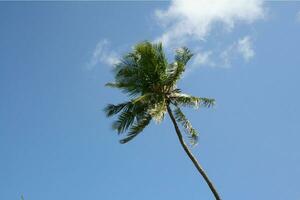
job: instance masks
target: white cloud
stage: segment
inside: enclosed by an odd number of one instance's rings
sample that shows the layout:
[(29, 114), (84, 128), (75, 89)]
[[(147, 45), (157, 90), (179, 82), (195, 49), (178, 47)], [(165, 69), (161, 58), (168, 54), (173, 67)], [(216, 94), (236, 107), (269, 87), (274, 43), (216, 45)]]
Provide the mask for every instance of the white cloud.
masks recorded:
[(214, 61), (211, 58), (211, 57), (213, 53), (212, 51), (200, 51), (195, 54), (194, 55), (192, 59), (191, 64), (186, 70), (183, 77), (185, 77), (187, 76), (193, 71), (197, 68), (202, 67), (214, 67), (215, 65)]
[(253, 49), (252, 41), (249, 35), (244, 37), (235, 42), (224, 50), (220, 55), (221, 61), (223, 62), (219, 65), (225, 67), (230, 67), (231, 65), (231, 60), (237, 55), (241, 55), (243, 59), (247, 62), (248, 61), (252, 58), (254, 57), (255, 53)]
[(192, 40), (204, 41), (215, 25), (222, 25), (223, 28), (230, 30), (234, 27), (237, 22), (251, 23), (258, 19), (262, 18), (264, 15), (263, 4), (262, 0), (171, 0), (171, 6), (166, 10), (156, 10), (156, 16), (158, 21), (164, 28), (164, 32), (157, 40), (161, 41), (166, 45), (181, 45), (192, 39)]
[(119, 59), (118, 54), (110, 49), (110, 43), (108, 40), (104, 39), (97, 43), (95, 50), (94, 48), (94, 51), (92, 57), (90, 61), (87, 65), (88, 69), (93, 69), (96, 65), (101, 64), (112, 66), (118, 63)]
[(300, 11), (298, 11), (296, 15), (296, 21), (300, 23)]
[(237, 46), (237, 50), (243, 57), (246, 61), (248, 61), (253, 57), (254, 57), (255, 54), (253, 48), (252, 49), (252, 44), (251, 40), (249, 36), (247, 36), (243, 38), (238, 41)]
[[(263, 0), (171, 0), (170, 5), (166, 10), (156, 10), (155, 14), (157, 21), (162, 27), (162, 33), (154, 41), (161, 41), (168, 50), (183, 46), (189, 46), (194, 48), (194, 57), (192, 61), (190, 71), (192, 71), (200, 66), (213, 67), (220, 67), (227, 68), (231, 66), (231, 61), (239, 56), (243, 58), (246, 62), (253, 58), (255, 54), (250, 36), (246, 36), (241, 38), (231, 39), (231, 42), (226, 42), (225, 36), (224, 32), (229, 33), (239, 24), (251, 24), (258, 20), (264, 19), (266, 12), (263, 2)], [(217, 46), (205, 46), (208, 40)]]
[(208, 66), (213, 66), (214, 64), (211, 59), (212, 51), (207, 51), (205, 52), (199, 52), (194, 55), (193, 61), (192, 65), (195, 66), (201, 66), (205, 65)]

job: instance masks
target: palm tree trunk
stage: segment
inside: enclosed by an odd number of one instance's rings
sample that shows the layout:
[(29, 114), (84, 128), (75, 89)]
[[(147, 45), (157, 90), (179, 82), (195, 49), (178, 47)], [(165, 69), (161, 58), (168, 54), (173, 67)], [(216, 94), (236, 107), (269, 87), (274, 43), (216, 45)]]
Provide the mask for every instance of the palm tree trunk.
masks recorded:
[(183, 148), (190, 159), (193, 163), (194, 165), (205, 180), (210, 189), (214, 195), (215, 199), (217, 200), (221, 200), (220, 196), (219, 195), (211, 181), (209, 179), (205, 172), (201, 166), (188, 148), (184, 141), (181, 133), (179, 128), (178, 127), (177, 123), (173, 115), (172, 111), (168, 105), (167, 107), (168, 113), (172, 121), (177, 134), (179, 140)]

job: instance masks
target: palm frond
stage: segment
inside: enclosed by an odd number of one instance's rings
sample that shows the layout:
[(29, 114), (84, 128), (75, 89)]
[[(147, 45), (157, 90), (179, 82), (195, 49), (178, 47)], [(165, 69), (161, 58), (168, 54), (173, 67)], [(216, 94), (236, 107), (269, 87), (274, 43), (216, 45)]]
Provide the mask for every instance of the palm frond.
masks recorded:
[(179, 107), (176, 107), (174, 111), (175, 118), (178, 123), (181, 124), (188, 136), (190, 140), (191, 145), (193, 146), (197, 144), (198, 140), (198, 135), (197, 131), (193, 128), (190, 122), (183, 113)]
[[(147, 109), (148, 104), (144, 104), (139, 102), (134, 103), (133, 104), (134, 100), (130, 100), (132, 101), (128, 102), (126, 106), (125, 105), (122, 109), (120, 108), (124, 105), (120, 104), (118, 105), (121, 105), (114, 110), (120, 110), (119, 112), (122, 111), (118, 116), (117, 120), (112, 124), (113, 129), (117, 130), (119, 134), (124, 132), (125, 131), (133, 124), (135, 120), (139, 120), (137, 118), (143, 114)], [(112, 109), (111, 113), (113, 113), (114, 109)], [(110, 107), (111, 107), (111, 105), (107, 106)]]
[(200, 98), (200, 106), (203, 106), (208, 108), (214, 106), (215, 104), (215, 99), (209, 98), (202, 98), (204, 97)]
[(176, 50), (175, 61), (174, 63), (168, 65), (167, 71), (168, 77), (166, 81), (166, 84), (172, 86), (174, 86), (176, 83), (181, 77), (181, 76), (185, 70), (186, 65), (193, 55), (188, 48), (184, 47)]
[(108, 82), (110, 83), (106, 83), (105, 86), (113, 88), (120, 88), (121, 87), (120, 84), (116, 83)]
[(123, 111), (122, 111), (121, 115), (120, 113), (117, 120), (113, 123), (112, 128), (118, 131), (119, 134), (125, 131), (133, 124), (135, 116), (131, 110), (132, 109), (127, 109)]
[(179, 93), (172, 93), (170, 96), (171, 100), (176, 104), (184, 106), (191, 106), (197, 108), (202, 107), (200, 106), (207, 107), (209, 107), (207, 108), (214, 106), (215, 102), (215, 100), (214, 99), (198, 97), (193, 96), (185, 94)]
[(120, 89), (130, 87), (130, 85), (125, 83), (116, 83), (108, 82), (110, 83), (107, 83), (104, 85), (108, 87)]
[[(141, 106), (146, 99), (146, 102), (150, 98), (152, 97), (150, 96), (154, 94), (152, 93), (148, 93), (143, 95), (142, 95), (136, 98), (135, 98), (128, 102), (122, 103), (116, 105), (112, 104), (108, 104), (104, 109), (104, 113), (105, 112), (107, 117), (110, 117), (117, 114), (124, 109), (127, 109), (128, 111), (133, 112), (133, 108), (137, 108), (138, 106), (142, 107)], [(110, 84), (114, 85), (114, 83), (107, 83)]]
[(153, 96), (157, 95), (154, 93), (148, 93), (144, 94), (132, 100), (132, 103), (144, 103), (142, 102), (147, 101), (149, 102), (153, 97)]
[(158, 123), (160, 123), (164, 118), (165, 114), (167, 111), (167, 105), (165, 96), (161, 94), (157, 93), (146, 93), (135, 99), (132, 102), (136, 104), (137, 103), (141, 103), (145, 105), (147, 107), (146, 112), (147, 113)]
[[(158, 121), (158, 120), (162, 120), (163, 116), (161, 116), (162, 110), (163, 109), (161, 105), (166, 105), (161, 103), (164, 101), (164, 98), (159, 95), (152, 93), (147, 93), (145, 94), (140, 96), (131, 100), (131, 101), (115, 105), (111, 104), (107, 105), (105, 109), (106, 114), (109, 118), (110, 117), (119, 113), (117, 120), (112, 125), (113, 129), (117, 130), (119, 134), (124, 132), (132, 126), (132, 125), (135, 121), (139, 121), (144, 118), (145, 113), (153, 118)], [(166, 110), (166, 106), (165, 107), (164, 109)]]
[(165, 115), (167, 111), (167, 105), (165, 101), (166, 100), (162, 100), (158, 102), (151, 106), (150, 107), (147, 112), (148, 112), (155, 121), (156, 123), (160, 123), (164, 118)]
[(117, 114), (118, 113), (123, 109), (126, 107), (127, 107), (132, 103), (130, 102), (124, 102), (126, 103), (121, 103), (116, 105), (112, 104), (107, 105), (104, 109), (104, 113), (105, 112), (107, 117), (110, 117)]
[(171, 87), (175, 85), (176, 83), (180, 78), (182, 74), (185, 70), (185, 65), (184, 65), (181, 63), (173, 62), (175, 63), (173, 63), (169, 65), (168, 66), (167, 74), (168, 72), (168, 78), (166, 80), (166, 85), (171, 86)]
[(151, 120), (151, 116), (149, 115), (144, 115), (143, 118), (140, 119), (134, 123), (130, 129), (129, 133), (127, 135), (124, 139), (120, 140), (120, 143), (123, 144), (124, 144), (128, 142), (134, 138), (141, 132), (143, 131), (145, 127), (149, 124)]
[(111, 87), (115, 87), (120, 89), (131, 96), (136, 96), (141, 94), (150, 92), (157, 88), (157, 85), (162, 85), (167, 77), (166, 71), (167, 65), (167, 60), (163, 51), (162, 45), (161, 43), (155, 44), (146, 41), (138, 44), (134, 47), (133, 51), (125, 55), (121, 60), (116, 66), (115, 71), (115, 83), (106, 84)]
[(190, 50), (186, 47), (181, 47), (183, 48), (180, 48), (176, 50), (175, 61), (179, 63), (183, 63), (181, 64), (186, 65), (188, 61), (192, 58), (193, 55)]

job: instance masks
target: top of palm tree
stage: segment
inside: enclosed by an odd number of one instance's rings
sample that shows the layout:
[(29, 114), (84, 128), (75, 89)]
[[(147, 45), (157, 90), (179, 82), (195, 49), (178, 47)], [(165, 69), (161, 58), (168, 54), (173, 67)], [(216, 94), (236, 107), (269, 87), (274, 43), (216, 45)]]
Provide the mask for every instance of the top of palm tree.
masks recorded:
[(119, 142), (124, 143), (129, 141), (139, 134), (150, 122), (153, 118), (157, 123), (162, 121), (169, 105), (174, 106), (174, 112), (176, 120), (181, 124), (190, 138), (193, 145), (197, 142), (198, 134), (192, 127), (190, 123), (182, 112), (179, 106), (192, 106), (197, 108), (200, 106), (209, 107), (214, 105), (215, 99), (201, 98), (182, 93), (177, 87), (177, 83), (185, 70), (186, 65), (193, 55), (188, 48), (184, 47), (176, 50), (174, 62), (168, 63), (161, 43), (151, 43), (147, 41), (136, 44), (131, 53), (125, 54), (115, 68), (115, 82), (105, 84), (108, 86), (120, 89), (129, 96), (130, 100), (116, 105), (110, 103), (105, 109), (106, 115), (110, 117), (118, 114), (118, 118), (113, 124), (113, 128), (122, 133), (128, 130), (128, 135)]

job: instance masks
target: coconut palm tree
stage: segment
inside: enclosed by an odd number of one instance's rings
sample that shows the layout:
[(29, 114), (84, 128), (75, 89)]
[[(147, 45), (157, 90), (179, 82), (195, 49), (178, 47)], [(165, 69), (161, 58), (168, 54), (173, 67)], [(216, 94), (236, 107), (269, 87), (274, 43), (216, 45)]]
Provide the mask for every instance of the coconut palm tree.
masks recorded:
[(117, 119), (113, 124), (113, 128), (120, 134), (127, 131), (127, 136), (119, 141), (123, 144), (127, 143), (143, 131), (146, 126), (150, 123), (152, 119), (157, 122), (161, 122), (166, 114), (168, 113), (174, 126), (178, 138), (184, 150), (206, 182), (214, 195), (216, 200), (221, 200), (215, 188), (203, 169), (190, 150), (185, 142), (180, 130), (179, 125), (184, 129), (192, 146), (197, 144), (198, 134), (181, 110), (181, 106), (206, 107), (210, 107), (214, 105), (215, 100), (208, 98), (201, 98), (182, 93), (176, 84), (185, 70), (186, 65), (193, 55), (188, 48), (181, 48), (176, 50), (175, 61), (172, 63), (168, 63), (161, 43), (155, 44), (146, 41), (138, 44), (133, 49), (133, 51), (125, 55), (115, 67), (115, 82), (106, 84), (106, 86), (119, 89), (129, 96), (130, 100), (119, 104), (109, 104), (105, 109), (107, 117), (118, 115)]

